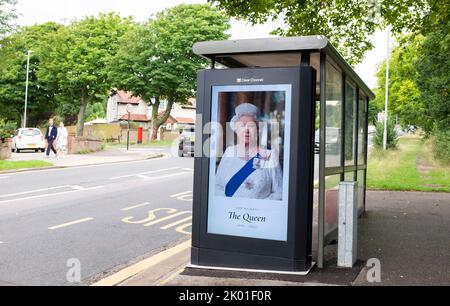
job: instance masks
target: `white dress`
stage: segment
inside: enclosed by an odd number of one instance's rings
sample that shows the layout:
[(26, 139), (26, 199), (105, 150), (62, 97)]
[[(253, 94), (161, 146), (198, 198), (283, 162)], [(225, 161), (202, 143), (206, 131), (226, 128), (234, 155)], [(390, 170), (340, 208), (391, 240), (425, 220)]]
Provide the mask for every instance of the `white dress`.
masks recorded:
[(57, 148), (64, 149), (66, 148), (68, 140), (68, 132), (66, 128), (58, 128), (58, 133), (56, 143)]
[[(232, 197), (259, 199), (282, 200), (283, 196), (282, 192), (283, 188), (283, 176), (278, 157), (278, 155), (273, 152), (269, 151), (270, 156), (267, 160), (261, 159), (259, 165), (253, 166), (256, 170), (250, 175), (246, 179), (239, 187)], [(219, 196), (225, 196), (225, 189), (227, 184), (230, 180), (247, 162), (239, 158), (237, 154), (237, 146), (232, 146), (227, 148), (222, 158), (216, 173), (215, 183), (216, 195)]]

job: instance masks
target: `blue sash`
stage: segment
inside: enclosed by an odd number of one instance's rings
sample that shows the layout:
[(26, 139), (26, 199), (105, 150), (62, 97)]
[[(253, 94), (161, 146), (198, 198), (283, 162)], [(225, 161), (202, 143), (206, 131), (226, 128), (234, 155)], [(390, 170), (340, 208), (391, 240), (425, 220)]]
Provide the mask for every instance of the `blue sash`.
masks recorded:
[(239, 188), (244, 182), (256, 169), (254, 169), (253, 164), (255, 159), (260, 157), (259, 152), (255, 157), (251, 159), (232, 177), (226, 185), (225, 189), (225, 193), (226, 197), (233, 197), (236, 192)]

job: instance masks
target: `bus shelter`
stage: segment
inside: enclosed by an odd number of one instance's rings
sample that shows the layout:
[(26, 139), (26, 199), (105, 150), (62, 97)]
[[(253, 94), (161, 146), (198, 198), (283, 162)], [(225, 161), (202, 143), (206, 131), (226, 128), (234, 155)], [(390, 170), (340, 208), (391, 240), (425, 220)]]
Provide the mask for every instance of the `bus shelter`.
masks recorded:
[[(196, 152), (194, 176), (194, 188), (192, 266), (296, 272), (307, 272), (314, 261), (323, 268), (325, 247), (338, 239), (338, 197), (340, 181), (358, 182), (358, 214), (365, 212), (368, 133), (368, 103), (375, 95), (324, 36), (301, 37), (255, 39), (201, 42), (194, 45), (193, 52), (211, 61), (211, 67), (198, 73), (197, 112), (201, 119), (196, 125)], [(249, 124), (255, 126), (257, 150), (252, 150)], [(241, 152), (245, 158), (234, 159)], [(243, 126), (248, 129), (240, 134)], [(239, 146), (240, 141), (247, 144)]]

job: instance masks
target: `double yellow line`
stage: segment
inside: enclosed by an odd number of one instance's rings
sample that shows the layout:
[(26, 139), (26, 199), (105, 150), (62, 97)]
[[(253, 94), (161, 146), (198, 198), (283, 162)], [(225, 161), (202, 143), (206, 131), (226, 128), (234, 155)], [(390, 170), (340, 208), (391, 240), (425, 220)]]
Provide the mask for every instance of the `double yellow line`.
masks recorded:
[[(150, 268), (155, 266), (171, 257), (176, 255), (186, 250), (191, 247), (191, 240), (188, 240), (172, 248), (166, 250), (137, 263), (118, 272), (95, 283), (91, 286), (113, 286), (117, 285), (138, 274)], [(175, 275), (180, 273), (182, 271), (178, 271)], [(168, 280), (161, 283), (162, 284)]]

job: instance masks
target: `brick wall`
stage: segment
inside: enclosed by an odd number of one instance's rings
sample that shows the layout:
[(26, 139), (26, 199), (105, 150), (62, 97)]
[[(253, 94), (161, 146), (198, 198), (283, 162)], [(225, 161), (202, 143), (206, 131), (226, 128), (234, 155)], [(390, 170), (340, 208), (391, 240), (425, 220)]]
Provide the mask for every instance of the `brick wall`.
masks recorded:
[(73, 134), (68, 136), (68, 154), (78, 154), (81, 152), (97, 152), (102, 150), (102, 141), (100, 140), (95, 139), (91, 139), (87, 137), (75, 137)]
[(11, 139), (7, 139), (4, 143), (0, 141), (0, 160), (10, 159), (11, 157), (11, 149), (12, 141)]

